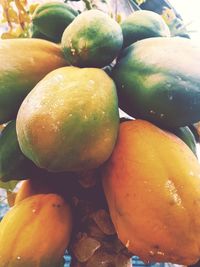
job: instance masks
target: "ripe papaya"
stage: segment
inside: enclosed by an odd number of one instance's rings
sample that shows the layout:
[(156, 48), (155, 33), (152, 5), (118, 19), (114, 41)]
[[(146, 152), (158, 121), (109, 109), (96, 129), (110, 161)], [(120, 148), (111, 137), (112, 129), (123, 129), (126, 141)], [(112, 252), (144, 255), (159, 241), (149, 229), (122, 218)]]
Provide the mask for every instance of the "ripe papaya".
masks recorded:
[(36, 9), (33, 15), (32, 22), (34, 26), (38, 29), (38, 31), (42, 33), (56, 42), (60, 42), (61, 40), (62, 35), (65, 29), (74, 19), (78, 14), (78, 12), (70, 6), (67, 4), (59, 2), (45, 2), (47, 3), (40, 4)]
[(0, 224), (0, 267), (59, 267), (61, 263), (64, 254), (69, 242), (72, 226), (72, 217), (69, 205), (59, 196), (55, 194), (39, 194), (27, 198), (20, 202), (7, 212)]
[(155, 37), (168, 37), (170, 36), (170, 32), (169, 28), (162, 17), (156, 13), (151, 11), (143, 10), (139, 10), (134, 12), (123, 20), (121, 24), (120, 24), (122, 29), (123, 35), (123, 46), (124, 48), (128, 46), (137, 41), (148, 38)]
[(39, 167), (52, 171), (79, 171), (96, 168), (101, 164), (108, 159), (114, 147), (118, 132), (119, 121), (118, 102), (115, 85), (112, 79), (101, 69), (89, 68), (65, 67), (56, 70), (50, 73), (42, 80), (36, 86), (25, 99), (20, 107), (17, 117), (17, 134), (20, 147), (23, 153)]
[(0, 45), (0, 56), (1, 60), (0, 73), (0, 124), (6, 122), (15, 118), (19, 107), (21, 103), (24, 98), (28, 93), (46, 74), (55, 69), (67, 65), (66, 61), (63, 57), (60, 47), (54, 43), (45, 40), (37, 39), (33, 39), (29, 38), (25, 39), (11, 39), (1, 40)]
[(186, 126), (191, 124), (200, 120), (200, 45), (196, 42), (185, 38), (177, 37), (172, 38), (162, 37), (155, 37), (141, 40), (133, 44), (124, 50), (113, 71), (112, 76), (117, 86), (119, 101), (119, 107), (133, 117), (148, 120), (160, 126), (169, 128)]
[(182, 140), (171, 133), (162, 130), (151, 123), (143, 120), (134, 120), (121, 123), (117, 143), (111, 157), (102, 168), (103, 185), (109, 208), (112, 220), (119, 238), (129, 251), (141, 257), (144, 261), (153, 262), (169, 262), (186, 265), (195, 263), (200, 257), (200, 165), (197, 159), (190, 149)]
[(73, 22), (66, 28), (63, 34), (61, 42), (62, 47), (66, 60), (75, 66), (84, 67), (103, 67), (111, 63), (119, 53), (122, 47), (123, 41), (123, 37), (121, 28), (119, 24), (107, 14), (101, 11), (97, 10), (90, 10), (83, 12), (75, 18)]

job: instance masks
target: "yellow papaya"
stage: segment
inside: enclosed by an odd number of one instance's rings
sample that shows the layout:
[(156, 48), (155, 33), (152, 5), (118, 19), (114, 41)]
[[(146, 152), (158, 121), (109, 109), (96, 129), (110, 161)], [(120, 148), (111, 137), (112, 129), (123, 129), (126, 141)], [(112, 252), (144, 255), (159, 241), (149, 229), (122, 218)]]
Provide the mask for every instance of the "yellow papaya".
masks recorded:
[(19, 107), (24, 98), (32, 89), (46, 74), (55, 69), (67, 65), (67, 63), (64, 59), (60, 47), (54, 43), (45, 40), (28, 38), (20, 39), (8, 39), (0, 41), (0, 57), (1, 61), (0, 70), (0, 124), (8, 121), (15, 118)]
[(188, 265), (195, 263), (200, 257), (200, 165), (196, 157), (187, 145), (180, 139), (173, 134), (162, 130), (149, 122), (141, 120), (134, 120), (121, 123), (117, 143), (111, 157), (102, 168), (103, 185), (110, 211), (112, 220), (118, 234), (119, 238), (129, 251), (141, 257), (144, 261), (153, 262), (170, 262), (179, 264)]
[(69, 242), (72, 225), (72, 220), (70, 208), (61, 197), (55, 194), (38, 194), (27, 198), (20, 202), (7, 212), (0, 224), (0, 267), (59, 267), (62, 261), (62, 258)]

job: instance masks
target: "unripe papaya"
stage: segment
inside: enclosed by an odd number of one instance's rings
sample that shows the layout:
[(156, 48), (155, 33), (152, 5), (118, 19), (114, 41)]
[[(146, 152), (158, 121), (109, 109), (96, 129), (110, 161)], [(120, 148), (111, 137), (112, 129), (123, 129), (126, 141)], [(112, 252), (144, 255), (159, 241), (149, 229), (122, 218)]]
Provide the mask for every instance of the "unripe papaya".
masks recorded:
[(20, 147), (24, 154), (38, 166), (47, 170), (56, 172), (67, 171), (82, 171), (96, 168), (108, 159), (111, 154), (115, 144), (118, 132), (119, 121), (118, 102), (115, 85), (111, 78), (102, 69), (92, 68), (63, 67), (50, 73), (42, 80), (36, 86), (25, 99), (20, 107), (17, 117), (17, 134)]
[(46, 36), (57, 42), (59, 42), (65, 29), (74, 19), (78, 14), (78, 12), (70, 6), (66, 4), (59, 2), (48, 2), (42, 4), (37, 7), (33, 15), (33, 25), (37, 28), (39, 32), (43, 33)]
[(199, 43), (185, 38), (176, 37), (172, 38), (166, 37), (155, 37), (138, 41), (123, 50), (117, 63), (114, 68), (112, 75), (117, 87), (119, 100), (119, 105), (121, 109), (134, 118), (144, 119), (163, 127), (170, 128), (181, 127), (190, 125), (200, 120), (200, 47)]
[(0, 267), (59, 267), (61, 263), (64, 253), (68, 245), (70, 237), (72, 225), (72, 221), (71, 212), (69, 206), (65, 203), (61, 197), (55, 194), (37, 194), (39, 195), (32, 196), (25, 199), (8, 211), (1, 222), (0, 227)]
[(197, 157), (197, 144), (193, 133), (188, 126), (186, 126), (184, 127), (177, 128), (171, 129), (169, 130), (176, 135), (184, 141), (190, 148)]
[(119, 24), (107, 14), (99, 10), (91, 10), (85, 11), (78, 15), (71, 24), (67, 27), (63, 33), (61, 41), (61, 45), (66, 59), (72, 65), (80, 67), (104, 67), (112, 62), (119, 54), (123, 44), (123, 36), (121, 28)]
[(144, 10), (139, 10), (134, 12), (124, 19), (121, 24), (123, 35), (124, 40), (123, 45), (124, 48), (132, 44), (137, 41), (148, 38), (155, 37), (169, 37), (170, 35), (170, 31), (167, 25), (162, 17), (156, 13), (152, 11)]
[(102, 169), (103, 184), (111, 215), (112, 220), (119, 238), (126, 247), (133, 253), (141, 257), (144, 261), (155, 262), (169, 262), (187, 265), (194, 263), (200, 258), (200, 165), (197, 159), (190, 149), (181, 139), (170, 133), (162, 130), (149, 122), (141, 120), (135, 120), (121, 123), (117, 143), (111, 157)]
[(55, 69), (64, 66), (68, 64), (64, 59), (61, 51), (59, 46), (54, 43), (45, 40), (37, 39), (33, 39), (29, 38), (25, 39), (8, 39), (0, 41), (0, 57), (1, 61), (0, 70), (0, 124), (8, 121), (15, 118), (19, 107), (24, 98), (33, 88), (46, 74)]
[(35, 172), (37, 167), (27, 158), (24, 155), (21, 151), (19, 145), (17, 138), (16, 129), (16, 122), (11, 120), (3, 130), (0, 136), (0, 180), (4, 182), (6, 182), (10, 180), (22, 180), (30, 177), (30, 175), (34, 172)]

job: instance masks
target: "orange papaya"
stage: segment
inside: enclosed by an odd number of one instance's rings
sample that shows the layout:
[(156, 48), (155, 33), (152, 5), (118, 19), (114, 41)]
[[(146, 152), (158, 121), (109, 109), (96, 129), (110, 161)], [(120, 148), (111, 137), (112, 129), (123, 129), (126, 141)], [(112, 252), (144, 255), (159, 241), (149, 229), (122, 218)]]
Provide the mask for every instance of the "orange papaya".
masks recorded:
[(112, 220), (119, 238), (129, 251), (141, 257), (144, 261), (153, 262), (170, 262), (179, 264), (188, 265), (195, 263), (200, 257), (200, 165), (196, 157), (187, 145), (179, 138), (173, 134), (162, 130), (149, 122), (141, 120), (134, 120), (121, 123), (119, 133), (118, 140), (112, 155), (102, 169), (103, 185), (110, 211)]
[(38, 194), (27, 198), (20, 202), (7, 212), (0, 224), (0, 267), (59, 267), (62, 261), (62, 258), (69, 242), (72, 225), (72, 220), (70, 208), (61, 197), (55, 194)]
[(24, 98), (33, 88), (46, 74), (55, 69), (63, 66), (68, 65), (66, 61), (63, 57), (60, 47), (54, 43), (45, 40), (39, 39), (27, 39), (11, 39), (1, 40), (0, 45), (0, 56), (1, 60), (0, 73), (0, 124), (8, 121), (15, 118), (19, 107)]

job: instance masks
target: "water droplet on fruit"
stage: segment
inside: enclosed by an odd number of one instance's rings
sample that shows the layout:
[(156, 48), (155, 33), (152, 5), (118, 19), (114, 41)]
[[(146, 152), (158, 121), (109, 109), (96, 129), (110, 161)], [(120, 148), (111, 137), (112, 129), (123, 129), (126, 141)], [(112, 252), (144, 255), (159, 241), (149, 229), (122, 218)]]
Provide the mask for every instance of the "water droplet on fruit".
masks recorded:
[(165, 253), (161, 251), (158, 251), (156, 252), (158, 256), (159, 255), (164, 256), (165, 254)]
[(20, 260), (22, 258), (19, 256), (17, 256), (17, 260)]
[(32, 212), (35, 213), (36, 211), (36, 209), (32, 209)]
[(126, 244), (125, 245), (127, 249), (130, 245), (130, 240), (127, 240)]
[(149, 253), (151, 256), (155, 255), (155, 252), (151, 250), (150, 249)]

